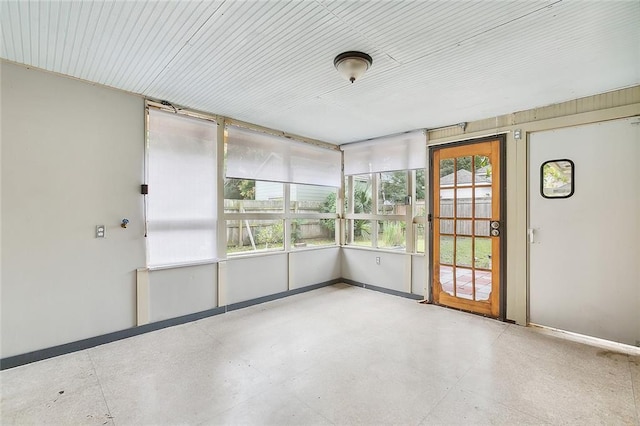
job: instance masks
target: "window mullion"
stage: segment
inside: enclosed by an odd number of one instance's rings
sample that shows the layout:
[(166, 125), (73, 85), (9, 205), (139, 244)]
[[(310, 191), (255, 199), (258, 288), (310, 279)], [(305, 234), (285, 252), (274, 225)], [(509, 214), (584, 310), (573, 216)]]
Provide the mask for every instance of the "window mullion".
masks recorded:
[(224, 130), (225, 126), (225, 122), (224, 118), (217, 118), (217, 161), (216, 199), (214, 200), (217, 204), (217, 236), (216, 240), (217, 248), (217, 255), (219, 259), (227, 259), (227, 224), (225, 218), (224, 193), (225, 171), (225, 134)]
[(291, 235), (292, 215), (290, 210), (291, 204), (290, 202), (291, 198), (290, 191), (291, 185), (288, 183), (284, 183), (284, 228), (283, 232), (284, 246), (284, 251), (288, 253), (291, 249)]
[(406, 248), (406, 252), (411, 253), (415, 252), (415, 231), (413, 223), (414, 207), (416, 196), (416, 170), (411, 170), (407, 172), (408, 191), (407, 192), (409, 196), (409, 204), (405, 210), (405, 224)]
[(377, 248), (378, 244), (378, 222), (379, 218), (377, 216), (379, 213), (378, 205), (379, 183), (379, 173), (373, 173), (371, 178), (372, 184), (372, 214), (376, 215), (376, 219), (371, 221), (371, 241), (372, 247)]
[[(348, 209), (347, 213), (352, 214), (354, 213), (355, 196), (354, 193), (354, 177), (349, 175), (348, 180), (348, 194), (349, 196)], [(347, 241), (353, 244), (354, 240), (354, 220), (350, 220), (351, 226), (349, 226), (349, 235)]]

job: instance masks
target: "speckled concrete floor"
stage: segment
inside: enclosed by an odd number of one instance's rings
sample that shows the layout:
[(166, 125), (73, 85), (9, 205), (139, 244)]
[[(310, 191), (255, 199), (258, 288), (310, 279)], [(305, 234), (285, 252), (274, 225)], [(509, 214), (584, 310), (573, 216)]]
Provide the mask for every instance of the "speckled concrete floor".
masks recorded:
[(640, 358), (570, 341), (525, 328), (347, 285), (336, 285), (271, 302), (1, 372), (1, 424), (107, 424), (126, 425), (167, 424), (341, 424), (399, 424), (406, 425), (439, 424), (640, 424)]

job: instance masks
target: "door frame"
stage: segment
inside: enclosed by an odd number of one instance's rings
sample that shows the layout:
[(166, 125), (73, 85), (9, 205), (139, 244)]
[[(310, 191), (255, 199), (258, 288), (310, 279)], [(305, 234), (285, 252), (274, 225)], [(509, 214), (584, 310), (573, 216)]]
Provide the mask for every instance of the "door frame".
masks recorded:
[[(434, 231), (433, 228), (434, 198), (433, 173), (433, 157), (434, 151), (443, 148), (448, 148), (498, 140), (499, 141), (500, 169), (500, 200), (501, 240), (499, 260), (500, 260), (499, 313), (497, 319), (501, 321), (506, 321), (507, 297), (506, 291), (507, 287), (506, 283), (507, 271), (506, 257), (507, 253), (507, 208), (506, 197), (507, 193), (506, 170), (506, 134), (505, 133), (442, 144), (436, 144), (428, 146), (429, 168), (428, 167), (429, 174), (428, 178), (429, 186), (429, 205), (427, 221), (428, 223), (429, 247), (428, 285), (429, 291), (429, 303), (434, 303), (433, 294), (433, 271), (434, 267), (433, 254)], [(470, 312), (478, 315), (487, 316), (487, 315)], [(445, 307), (445, 305), (438, 305)]]

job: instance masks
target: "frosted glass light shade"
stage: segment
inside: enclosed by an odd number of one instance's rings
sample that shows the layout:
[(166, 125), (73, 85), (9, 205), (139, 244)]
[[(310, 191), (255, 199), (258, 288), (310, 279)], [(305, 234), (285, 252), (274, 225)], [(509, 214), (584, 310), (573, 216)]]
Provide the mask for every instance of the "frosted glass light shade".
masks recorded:
[(334, 60), (334, 65), (341, 75), (352, 83), (363, 75), (369, 68), (372, 64), (372, 58), (367, 54), (361, 52), (351, 51), (349, 52), (345, 52), (337, 56)]

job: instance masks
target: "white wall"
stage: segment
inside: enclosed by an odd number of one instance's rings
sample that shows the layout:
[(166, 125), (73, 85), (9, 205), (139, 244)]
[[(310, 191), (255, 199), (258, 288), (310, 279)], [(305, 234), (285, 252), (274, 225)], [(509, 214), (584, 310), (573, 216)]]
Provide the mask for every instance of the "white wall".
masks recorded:
[(340, 248), (336, 246), (322, 249), (304, 250), (291, 252), (289, 256), (289, 289), (296, 289), (315, 284), (326, 282), (341, 277), (340, 258)]
[[(145, 263), (141, 185), (143, 181), (144, 103), (142, 98), (114, 90), (3, 62), (1, 66), (2, 207), (1, 322), (2, 358), (135, 326), (135, 271)], [(106, 239), (95, 239), (95, 227), (99, 224), (107, 225)], [(120, 227), (122, 218), (131, 220), (126, 230)]]
[(149, 271), (149, 306), (151, 322), (177, 317), (218, 307), (217, 280), (217, 263), (210, 264)]
[(232, 257), (225, 262), (219, 262), (219, 306), (229, 305), (329, 281), (340, 277), (340, 247), (328, 247), (316, 249), (295, 251), (290, 253), (279, 252), (260, 255), (255, 255)]
[[(387, 251), (379, 251), (375, 250), (344, 247), (342, 250), (342, 277), (348, 279), (365, 284), (373, 285), (389, 289), (407, 293), (411, 293), (411, 255), (406, 253), (398, 253)], [(376, 257), (380, 257), (380, 264), (376, 264)]]
[(223, 262), (223, 266), (226, 270), (220, 283), (224, 288), (219, 291), (225, 296), (219, 301), (223, 305), (228, 305), (278, 293), (288, 291), (288, 253), (282, 253), (233, 258)]
[(411, 293), (427, 297), (428, 295), (428, 284), (427, 280), (428, 272), (428, 266), (427, 259), (425, 259), (425, 256), (413, 255), (411, 261), (412, 261), (411, 282)]

